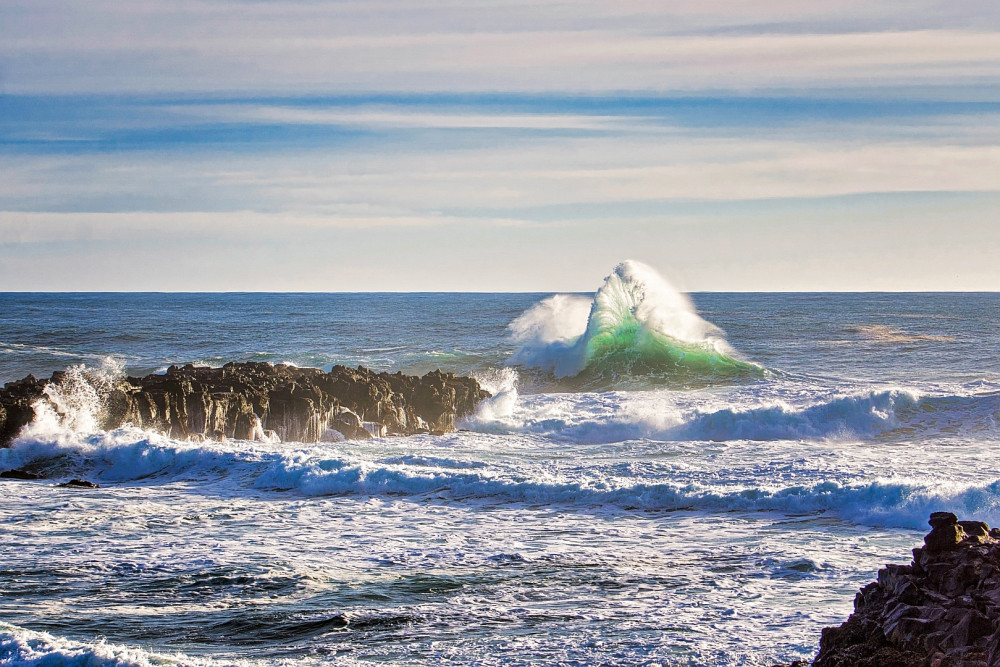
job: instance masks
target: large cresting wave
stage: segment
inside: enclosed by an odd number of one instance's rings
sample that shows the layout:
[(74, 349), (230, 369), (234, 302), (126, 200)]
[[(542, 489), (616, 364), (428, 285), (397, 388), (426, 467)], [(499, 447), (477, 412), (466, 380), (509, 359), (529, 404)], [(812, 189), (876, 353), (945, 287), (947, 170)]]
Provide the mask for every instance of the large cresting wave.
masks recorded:
[(513, 342), (519, 347), (508, 363), (543, 370), (561, 378), (577, 377), (610, 380), (631, 376), (643, 376), (681, 381), (762, 376), (764, 370), (758, 365), (739, 359), (719, 328), (699, 316), (689, 298), (675, 289), (650, 267), (636, 261), (628, 260), (618, 265), (592, 299), (575, 295), (556, 295), (540, 302), (509, 324)]

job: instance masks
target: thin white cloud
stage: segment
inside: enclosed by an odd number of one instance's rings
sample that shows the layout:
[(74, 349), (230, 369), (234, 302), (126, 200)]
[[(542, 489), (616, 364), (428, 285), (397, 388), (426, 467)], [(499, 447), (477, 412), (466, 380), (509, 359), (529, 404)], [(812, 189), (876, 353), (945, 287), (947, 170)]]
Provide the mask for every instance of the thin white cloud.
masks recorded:
[[(983, 0), (955, 3), (924, 0), (735, 3), (719, 0), (580, 2), (369, 0), (365, 2), (235, 2), (231, 0), (143, 0), (138, 2), (18, 0), (0, 5), (0, 93), (177, 93), (260, 98), (283, 93), (338, 97), (353, 92), (525, 92), (648, 93), (777, 91), (805, 98), (837, 95), (867, 99), (870, 108), (855, 118), (812, 117), (800, 108), (798, 120), (741, 124), (739, 104), (706, 109), (726, 119), (700, 127), (697, 118), (634, 118), (573, 111), (571, 101), (540, 114), (489, 103), (401, 102), (358, 107), (270, 102), (170, 106), (167, 98), (122, 118), (85, 115), (59, 125), (28, 117), (11, 124), (0, 170), (0, 286), (7, 289), (586, 289), (616, 261), (636, 254), (690, 277), (689, 287), (707, 289), (1000, 289), (995, 258), (1000, 127), (995, 114), (876, 117), (877, 102), (898, 91), (927, 100), (995, 99), (1000, 81), (1000, 4)], [(845, 215), (823, 197), (888, 194), (877, 206)], [(260, 142), (251, 129), (262, 124), (312, 126)], [(732, 214), (676, 216), (691, 200)], [(945, 206), (926, 206), (939, 193), (969, 193)], [(369, 129), (360, 140), (320, 126)], [(61, 154), (57, 139), (81, 139), (79, 149)], [(788, 199), (806, 203), (787, 213)], [(170, 271), (155, 269), (166, 256)]]
[(544, 113), (521, 113), (427, 112), (399, 109), (323, 107), (298, 107), (274, 105), (221, 104), (215, 105), (176, 106), (170, 108), (173, 113), (216, 122), (227, 122), (332, 125), (366, 129), (404, 128), (457, 129), (591, 130), (621, 130), (633, 127), (645, 119), (626, 116)]
[(574, 219), (563, 225), (526, 227), (513, 234), (501, 227), (477, 225), (349, 228), (289, 224), (285, 216), (209, 212), (178, 216), (138, 212), (109, 216), (0, 214), (2, 229), (49, 226), (71, 231), (75, 240), (0, 246), (0, 283), (6, 290), (206, 290), (321, 291), (592, 290), (611, 265), (625, 257), (639, 257), (681, 278), (683, 288), (699, 290), (999, 290), (994, 249), (1000, 244), (1000, 226), (995, 225), (996, 202), (897, 198), (888, 202), (826, 208), (813, 205), (786, 210), (732, 211), (726, 215), (690, 214), (683, 217)]
[(7, 92), (179, 92), (480, 91), (733, 90), (897, 86), (966, 85), (1000, 80), (1000, 10), (983, 1), (963, 5), (962, 13), (942, 3), (815, 3), (765, 2), (733, 8), (732, 3), (541, 3), (504, 2), (490, 3), (260, 3), (207, 2), (75, 3), (59, 1), (24, 3), (0, 13), (2, 85)]
[(969, 191), (1000, 191), (996, 168), (1000, 161), (1000, 144), (937, 141), (836, 141), (809, 135), (800, 139), (693, 136), (669, 129), (659, 133), (614, 134), (594, 137), (547, 137), (529, 142), (472, 147), (412, 146), (405, 151), (387, 150), (385, 144), (333, 151), (315, 150), (232, 156), (214, 153), (133, 153), (126, 163), (116, 154), (15, 157), (0, 166), (0, 208), (35, 210), (196, 210), (285, 212), (307, 218), (327, 216), (330, 225), (407, 225), (436, 211), (522, 208), (557, 205), (687, 200), (723, 201), (821, 197), (868, 193)]

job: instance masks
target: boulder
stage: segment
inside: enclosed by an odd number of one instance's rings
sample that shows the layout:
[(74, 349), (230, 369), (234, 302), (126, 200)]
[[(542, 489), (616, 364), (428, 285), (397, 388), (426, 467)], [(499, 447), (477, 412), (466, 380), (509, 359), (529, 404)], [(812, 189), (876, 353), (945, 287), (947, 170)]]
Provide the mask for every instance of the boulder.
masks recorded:
[(101, 487), (97, 484), (86, 480), (78, 479), (71, 479), (70, 481), (58, 484), (55, 486), (62, 488), (91, 488), (96, 489)]
[(42, 396), (45, 388), (50, 381), (40, 380), (30, 374), (22, 380), (6, 383), (0, 393), (0, 447), (7, 446), (22, 428), (33, 420), (34, 414), (33, 404)]
[(867, 585), (856, 595), (853, 614), (840, 627), (823, 629), (818, 654), (812, 664), (817, 667), (995, 667), (1000, 663), (1000, 534), (981, 521), (961, 521), (952, 513), (936, 512), (930, 516), (931, 531), (925, 538), (924, 546), (913, 550), (914, 560), (908, 565), (888, 565), (878, 573), (877, 581)]

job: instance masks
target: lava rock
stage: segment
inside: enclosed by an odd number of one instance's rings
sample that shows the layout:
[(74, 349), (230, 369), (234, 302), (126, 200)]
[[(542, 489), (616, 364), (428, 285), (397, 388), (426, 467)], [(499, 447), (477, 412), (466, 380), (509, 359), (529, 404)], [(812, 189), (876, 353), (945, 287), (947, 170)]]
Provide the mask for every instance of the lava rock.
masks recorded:
[(49, 380), (40, 380), (30, 374), (22, 380), (6, 383), (0, 393), (0, 447), (5, 447), (14, 439), (20, 430), (34, 419), (34, 403), (41, 398)]
[(962, 526), (956, 523), (944, 525), (935, 528), (925, 536), (925, 549), (932, 552), (942, 551), (955, 548), (965, 539), (966, 535)]
[(0, 389), (0, 447), (7, 446), (20, 430), (34, 419), (34, 404), (45, 400), (58, 415), (60, 408), (51, 398), (51, 392), (67, 392), (83, 382), (100, 398), (100, 414), (93, 415), (98, 426), (107, 431), (127, 424), (161, 432), (177, 439), (226, 439), (313, 442), (330, 441), (339, 433), (349, 439), (365, 439), (377, 435), (404, 435), (453, 432), (456, 419), (472, 413), (481, 401), (490, 396), (475, 379), (434, 371), (420, 377), (335, 366), (327, 373), (319, 369), (251, 362), (227, 364), (221, 368), (171, 365), (165, 374), (111, 379), (76, 370), (57, 373), (47, 381), (31, 376)]
[(58, 484), (55, 486), (62, 488), (92, 488), (96, 489), (101, 487), (97, 484), (86, 480), (78, 479), (71, 479), (70, 481)]
[(948, 512), (932, 512), (928, 522), (932, 528), (937, 528), (957, 524), (958, 522), (958, 518), (954, 513)]
[(980, 521), (959, 521), (957, 525), (961, 526), (966, 535), (971, 536), (988, 537), (991, 529), (987, 523)]
[(908, 565), (888, 565), (878, 573), (877, 581), (866, 586), (856, 595), (853, 614), (840, 627), (823, 629), (818, 654), (812, 664), (817, 667), (997, 667), (1000, 662), (1000, 534), (981, 521), (961, 521), (952, 513), (935, 512), (929, 522), (933, 529), (926, 537), (924, 547), (913, 549), (914, 561)]
[(6, 479), (27, 480), (35, 480), (44, 479), (41, 475), (27, 471), (18, 469), (14, 469), (0, 472), (0, 478)]

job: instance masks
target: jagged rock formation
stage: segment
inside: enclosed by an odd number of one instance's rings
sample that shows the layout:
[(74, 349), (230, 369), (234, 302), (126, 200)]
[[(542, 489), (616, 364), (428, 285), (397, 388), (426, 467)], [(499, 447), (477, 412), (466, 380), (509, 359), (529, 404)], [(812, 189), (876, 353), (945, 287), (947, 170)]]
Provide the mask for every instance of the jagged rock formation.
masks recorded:
[(22, 427), (34, 418), (33, 404), (42, 394), (46, 381), (40, 381), (31, 374), (22, 380), (7, 383), (0, 393), (0, 446), (6, 446), (15, 437)]
[(96, 428), (109, 429), (128, 424), (159, 431), (176, 438), (238, 439), (313, 442), (328, 440), (368, 438), (374, 435), (407, 435), (425, 432), (440, 433), (453, 430), (456, 418), (473, 412), (479, 402), (490, 395), (474, 379), (436, 371), (417, 377), (336, 366), (328, 373), (318, 369), (259, 363), (230, 363), (221, 368), (171, 366), (164, 375), (108, 378), (82, 370), (55, 373), (50, 380), (38, 380), (32, 376), (6, 385), (0, 392), (0, 446), (7, 446), (20, 430), (34, 419), (36, 401), (46, 401), (54, 412), (69, 420), (71, 411), (87, 410)]
[(924, 546), (913, 550), (914, 561), (909, 565), (888, 565), (878, 572), (877, 580), (863, 588), (854, 599), (855, 611), (842, 626), (822, 630), (820, 650), (812, 664), (816, 667), (994, 667), (1000, 665), (1000, 530), (978, 521), (960, 521), (951, 513), (935, 512), (929, 522), (933, 529), (926, 537)]

